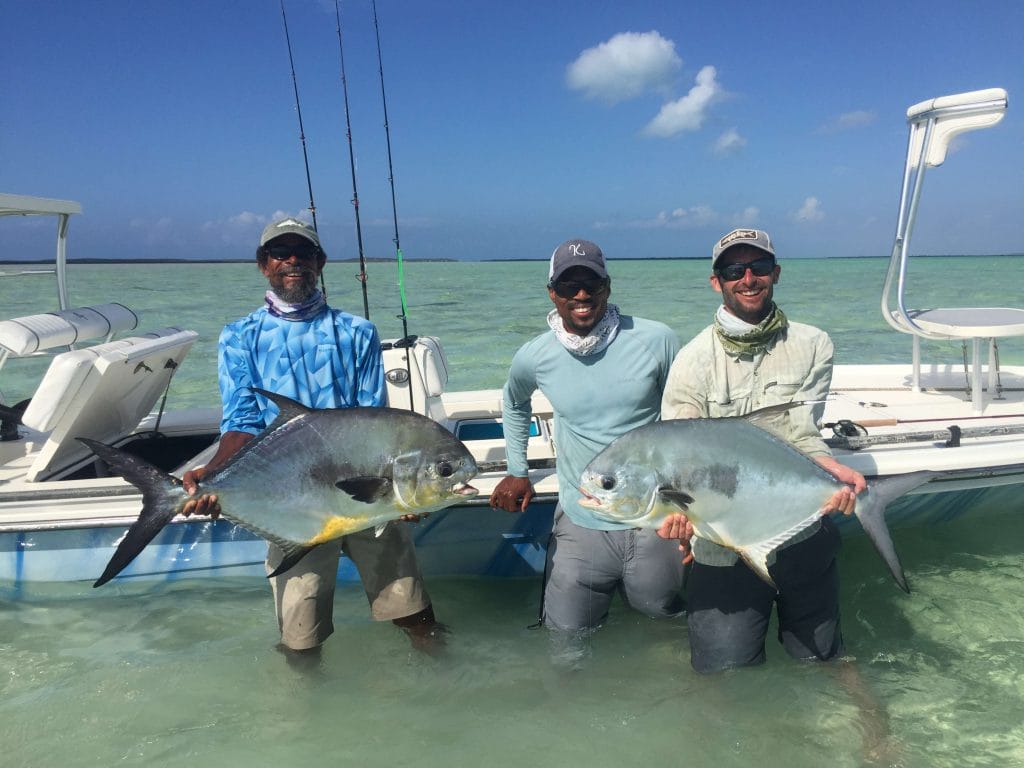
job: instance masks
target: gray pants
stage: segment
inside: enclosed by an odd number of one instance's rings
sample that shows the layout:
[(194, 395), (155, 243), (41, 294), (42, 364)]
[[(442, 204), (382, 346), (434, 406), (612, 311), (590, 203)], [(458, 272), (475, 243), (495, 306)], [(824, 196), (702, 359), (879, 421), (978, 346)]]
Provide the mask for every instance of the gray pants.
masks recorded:
[(544, 589), (543, 622), (550, 628), (566, 631), (576, 631), (597, 627), (605, 620), (614, 592), (619, 591), (630, 606), (649, 616), (657, 618), (679, 616), (685, 607), (681, 595), (684, 573), (678, 542), (661, 539), (653, 530), (637, 529), (606, 531), (584, 528), (573, 523), (558, 505), (556, 509), (553, 535), (548, 550), (548, 574)]
[(742, 561), (732, 566), (712, 566), (694, 563), (687, 584), (687, 611), (692, 665), (696, 671), (706, 673), (734, 667), (761, 664), (765, 659), (765, 643), (773, 605), (778, 609), (780, 640), (790, 657), (807, 660), (828, 660), (843, 653), (839, 606), (839, 579), (836, 558), (841, 545), (840, 536), (832, 520), (826, 517), (819, 532), (778, 552), (776, 562), (769, 571), (779, 590), (772, 589)]

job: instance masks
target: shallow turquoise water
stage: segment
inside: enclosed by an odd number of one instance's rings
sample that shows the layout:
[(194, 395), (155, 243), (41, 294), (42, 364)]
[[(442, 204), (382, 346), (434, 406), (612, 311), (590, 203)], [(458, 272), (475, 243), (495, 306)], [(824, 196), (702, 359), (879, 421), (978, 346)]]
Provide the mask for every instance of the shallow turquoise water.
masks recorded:
[(371, 622), (358, 585), (339, 585), (336, 629), (316, 669), (295, 670), (274, 648), (277, 638), (266, 584), (250, 582), (191, 582), (153, 592), (126, 587), (94, 591), (83, 585), (65, 585), (33, 600), (0, 604), (0, 728), (5, 764), (23, 766), (86, 765), (233, 766), (321, 764), (363, 766), (582, 766), (618, 768), (624, 765), (766, 766), (1007, 766), (1024, 764), (1024, 578), (1019, 542), (1024, 541), (1024, 517), (1011, 513), (976, 524), (955, 522), (940, 529), (895, 533), (914, 591), (907, 597), (894, 586), (865, 539), (848, 540), (842, 556), (843, 606), (849, 658), (840, 665), (798, 664), (770, 641), (767, 665), (705, 678), (689, 669), (685, 623), (648, 620), (614, 603), (611, 620), (592, 640), (590, 657), (574, 672), (552, 666), (546, 633), (527, 629), (537, 611), (539, 581), (435, 580), (429, 584), (438, 613), (452, 629), (446, 657), (437, 660), (413, 651), (398, 629)]
[[(409, 333), (440, 337), (452, 369), (449, 390), (502, 387), (510, 358), (522, 343), (546, 328), (544, 317), (551, 306), (546, 290), (547, 262), (405, 262)], [(217, 337), (224, 324), (260, 306), (266, 281), (253, 264), (179, 264), (77, 265), (69, 266), (70, 300), (75, 307), (118, 300), (141, 314), (140, 331), (170, 325), (196, 329), (201, 335), (172, 385), (171, 405), (218, 406), (215, 366)], [(837, 363), (910, 362), (911, 338), (891, 330), (883, 320), (878, 303), (888, 261), (881, 259), (809, 259), (785, 261), (776, 297), (790, 318), (818, 325), (833, 335)], [(622, 261), (611, 261), (612, 299), (625, 312), (662, 320), (687, 341), (711, 320), (719, 296), (707, 285), (708, 265), (705, 261)], [(922, 258), (914, 261), (908, 300), (914, 306), (961, 306), (965, 286), (971, 286), (971, 305), (1000, 306), (1018, 302), (1013, 275), (1024, 277), (1023, 256), (983, 257)], [(394, 263), (369, 263), (370, 316), (385, 339), (402, 336), (401, 307)], [(56, 304), (50, 280), (43, 276), (0, 278), (0, 316), (11, 317), (54, 309)], [(362, 300), (352, 263), (329, 263), (325, 272), (331, 304), (362, 314)], [(0, 371), (0, 392), (8, 403), (28, 397), (45, 361), (14, 361)], [(959, 342), (931, 342), (924, 345), (924, 358), (956, 363), (963, 359)], [(1024, 339), (1006, 339), (999, 345), (1004, 364), (1024, 364)]]
[[(841, 559), (847, 664), (822, 666), (794, 664), (771, 642), (765, 667), (700, 678), (689, 669), (685, 623), (649, 621), (616, 603), (609, 624), (592, 639), (590, 658), (574, 672), (552, 666), (546, 634), (526, 629), (537, 613), (538, 581), (433, 580), (428, 583), (440, 618), (453, 628), (447, 656), (436, 660), (412, 651), (397, 629), (370, 621), (359, 585), (338, 585), (336, 629), (316, 670), (296, 670), (274, 648), (277, 638), (268, 589), (262, 582), (186, 582), (151, 592), (130, 586), (59, 585), (25, 600), (0, 602), (0, 738), (4, 764), (23, 766), (85, 765), (226, 766), (325, 764), (361, 766), (610, 766), (636, 765), (749, 766), (999, 766), (1024, 765), (1024, 514), (1024, 505), (1011, 499), (1005, 514), (894, 534), (914, 591), (909, 597), (897, 590), (865, 539), (848, 540)], [(544, 263), (408, 264), (409, 332), (441, 336), (452, 364), (451, 389), (499, 387), (514, 349), (545, 326)], [(118, 299), (142, 313), (144, 329), (174, 324), (197, 329), (202, 335), (172, 387), (172, 405), (216, 405), (215, 348), (220, 326), (257, 306), (264, 280), (253, 265), (73, 265), (72, 300), (77, 306)], [(777, 297), (790, 317), (818, 324), (834, 335), (838, 362), (909, 361), (910, 341), (885, 327), (878, 308), (883, 259), (786, 261)], [(612, 262), (613, 298), (625, 311), (665, 320), (686, 339), (707, 323), (716, 305), (703, 262), (626, 262)], [(922, 259), (918, 288), (937, 304), (957, 303), (964, 284), (984, 290), (971, 303), (996, 306), (1016, 300), (1005, 291), (1024, 270), (1022, 257)], [(387, 337), (401, 334), (393, 265), (371, 264), (372, 316)], [(42, 278), (0, 279), (0, 315), (16, 316), (52, 306)], [(351, 264), (331, 264), (327, 276), (333, 303), (361, 308)], [(16, 360), (0, 372), (0, 388), (8, 402), (29, 395), (30, 374), (15, 372)], [(1001, 346), (1004, 363), (1024, 364), (1024, 344), (1012, 339)], [(960, 360), (959, 344), (932, 345), (945, 362)]]

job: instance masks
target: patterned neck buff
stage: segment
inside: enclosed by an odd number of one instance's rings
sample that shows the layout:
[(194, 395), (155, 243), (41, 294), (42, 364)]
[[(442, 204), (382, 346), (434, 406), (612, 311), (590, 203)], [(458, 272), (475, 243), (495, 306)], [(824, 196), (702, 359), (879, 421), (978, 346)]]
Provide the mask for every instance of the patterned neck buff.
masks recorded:
[(326, 301), (321, 291), (317, 289), (305, 302), (296, 305), (283, 302), (273, 291), (269, 290), (264, 294), (269, 313), (274, 316), (292, 322), (306, 321), (318, 315), (326, 306)]
[(619, 309), (616, 305), (608, 304), (604, 316), (585, 337), (572, 334), (565, 330), (562, 320), (554, 308), (547, 314), (547, 322), (561, 344), (571, 353), (578, 356), (587, 356), (596, 354), (607, 348), (615, 338), (619, 329), (620, 317)]
[(773, 303), (771, 312), (761, 323), (754, 325), (745, 322), (727, 312), (723, 305), (718, 309), (715, 319), (715, 332), (726, 351), (736, 355), (754, 355), (765, 350), (778, 334), (788, 326), (788, 321), (783, 312)]

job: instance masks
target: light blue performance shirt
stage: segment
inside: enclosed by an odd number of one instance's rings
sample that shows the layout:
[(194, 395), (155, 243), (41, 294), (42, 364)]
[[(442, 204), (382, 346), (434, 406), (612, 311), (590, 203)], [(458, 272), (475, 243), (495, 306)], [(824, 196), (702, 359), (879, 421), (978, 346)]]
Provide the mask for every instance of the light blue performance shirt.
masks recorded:
[(251, 391), (255, 387), (283, 395), (315, 408), (334, 408), (387, 405), (380, 341), (375, 326), (367, 320), (329, 307), (309, 321), (289, 321), (273, 316), (263, 307), (224, 328), (219, 339), (218, 374), (223, 406), (221, 432), (236, 431), (257, 434), (265, 429), (277, 415), (277, 407)]
[(576, 356), (561, 345), (552, 330), (542, 334), (522, 346), (514, 356), (503, 394), (503, 418), (510, 476), (528, 477), (527, 444), (532, 413), (531, 396), (538, 388), (551, 402), (554, 412), (554, 429), (560, 504), (572, 521), (583, 527), (602, 530), (617, 530), (631, 527), (600, 520), (580, 505), (579, 483), (583, 470), (595, 456), (616, 438), (633, 429), (657, 420), (660, 413), (662, 392), (672, 362), (680, 347), (677, 335), (664, 324), (623, 314), (617, 336), (604, 351), (590, 356)]

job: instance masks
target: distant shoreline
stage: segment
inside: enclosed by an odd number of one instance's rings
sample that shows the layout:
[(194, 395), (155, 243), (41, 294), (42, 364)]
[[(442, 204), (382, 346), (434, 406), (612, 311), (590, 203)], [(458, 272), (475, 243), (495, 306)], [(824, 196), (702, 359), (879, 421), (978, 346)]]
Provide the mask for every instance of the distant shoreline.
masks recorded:
[[(254, 258), (236, 259), (200, 259), (90, 258), (69, 258), (67, 264), (251, 264), (255, 263)], [(444, 258), (404, 258), (405, 263), (488, 263), (537, 262), (548, 260), (543, 258), (466, 259)], [(707, 256), (680, 256), (678, 257), (646, 257), (607, 258), (611, 262), (656, 261), (704, 261)], [(1023, 252), (1009, 254), (915, 254), (916, 257), (937, 258), (989, 257), (1015, 257), (1024, 256)], [(865, 256), (848, 256), (791, 257), (792, 260), (814, 260), (825, 259), (832, 260), (889, 259), (889, 255)], [(18, 260), (0, 259), (0, 265), (20, 264), (27, 265), (40, 265), (53, 264), (52, 260), (41, 259), (33, 260)], [(395, 263), (395, 258), (384, 258), (374, 257), (365, 259), (365, 263)], [(329, 259), (328, 263), (359, 263), (359, 258)]]

